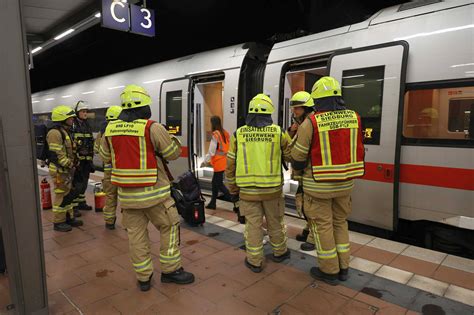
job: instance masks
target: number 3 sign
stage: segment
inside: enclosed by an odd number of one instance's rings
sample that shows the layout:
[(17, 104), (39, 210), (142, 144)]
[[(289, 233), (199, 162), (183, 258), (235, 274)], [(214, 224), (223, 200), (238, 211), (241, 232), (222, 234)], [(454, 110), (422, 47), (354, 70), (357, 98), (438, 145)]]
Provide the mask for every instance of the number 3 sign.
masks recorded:
[(102, 12), (101, 16), (102, 20), (102, 26), (105, 27), (125, 31), (129, 31), (132, 33), (139, 34), (152, 37), (155, 36), (154, 14), (154, 10), (149, 9), (116, 0), (102, 0)]

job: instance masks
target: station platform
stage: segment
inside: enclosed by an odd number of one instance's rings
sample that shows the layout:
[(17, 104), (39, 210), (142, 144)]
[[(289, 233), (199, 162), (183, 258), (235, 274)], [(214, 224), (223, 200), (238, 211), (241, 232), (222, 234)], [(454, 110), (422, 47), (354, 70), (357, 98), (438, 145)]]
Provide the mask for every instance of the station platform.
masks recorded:
[[(191, 227), (182, 221), (181, 230), (181, 250), (184, 269), (195, 274), (196, 282), (190, 285), (162, 284), (159, 280), (159, 232), (150, 224), (149, 230), (155, 267), (155, 274), (151, 291), (143, 293), (139, 291), (128, 253), (127, 233), (121, 225), (121, 216), (119, 212), (116, 231), (105, 230), (102, 214), (91, 211), (82, 211), (84, 226), (67, 233), (53, 231), (52, 211), (42, 211), (44, 245), (50, 314), (341, 314), (474, 314), (474, 261), (354, 232), (350, 232), (351, 246), (351, 267), (349, 280), (333, 287), (313, 279), (309, 274), (309, 269), (316, 265), (316, 252), (302, 252), (295, 237), (306, 224), (302, 219), (285, 217), (289, 239), (288, 245), (292, 252), (291, 259), (278, 265), (267, 258), (263, 273), (254, 274), (244, 266), (245, 255), (243, 234), (244, 226), (238, 223), (229, 203), (218, 201), (217, 210), (206, 210), (206, 223), (201, 227)], [(0, 280), (0, 312), (7, 312), (5, 307), (9, 304), (7, 279), (4, 275)], [(101, 179), (98, 172), (92, 174), (87, 199), (89, 204), (93, 206), (92, 183)], [(272, 253), (268, 243), (264, 248), (267, 255)], [(39, 170), (40, 177), (46, 173)]]

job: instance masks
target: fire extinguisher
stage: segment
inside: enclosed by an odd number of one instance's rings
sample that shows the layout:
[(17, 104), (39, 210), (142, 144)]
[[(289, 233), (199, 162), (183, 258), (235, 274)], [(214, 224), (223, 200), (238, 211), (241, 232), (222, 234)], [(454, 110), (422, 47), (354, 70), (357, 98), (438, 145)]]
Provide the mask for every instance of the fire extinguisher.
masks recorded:
[(43, 178), (40, 185), (41, 195), (42, 210), (48, 210), (52, 208), (52, 204), (51, 193), (50, 185), (46, 178)]
[(106, 199), (106, 195), (104, 191), (103, 192), (102, 184), (100, 183), (96, 183), (94, 188), (95, 206), (95, 212), (102, 212), (105, 205)]

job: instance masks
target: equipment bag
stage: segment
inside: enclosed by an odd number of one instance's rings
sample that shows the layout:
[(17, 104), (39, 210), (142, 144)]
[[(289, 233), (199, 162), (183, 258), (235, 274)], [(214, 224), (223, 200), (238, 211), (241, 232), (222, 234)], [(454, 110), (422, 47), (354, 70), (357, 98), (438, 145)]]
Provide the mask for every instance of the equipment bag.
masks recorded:
[(49, 128), (44, 124), (39, 125), (35, 125), (34, 129), (36, 146), (36, 158), (39, 160), (44, 162), (49, 165), (50, 162), (56, 162), (57, 158), (55, 153), (50, 152), (49, 145), (47, 141), (47, 135), (50, 130), (54, 129), (59, 130), (62, 138), (62, 143), (64, 144), (66, 139), (63, 131), (57, 127), (53, 127)]
[(173, 183), (171, 190), (171, 194), (176, 204), (179, 213), (187, 223), (193, 226), (202, 225), (205, 221), (205, 215), (204, 206), (205, 200), (202, 195), (198, 181), (193, 172), (188, 171), (183, 174), (175, 181)]

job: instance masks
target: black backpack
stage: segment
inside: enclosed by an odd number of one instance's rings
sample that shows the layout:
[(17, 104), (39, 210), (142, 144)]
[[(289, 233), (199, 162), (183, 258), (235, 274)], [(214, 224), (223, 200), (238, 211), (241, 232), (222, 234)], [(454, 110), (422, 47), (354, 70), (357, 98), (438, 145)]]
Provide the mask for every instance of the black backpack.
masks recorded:
[(64, 133), (60, 128), (56, 126), (49, 128), (44, 124), (39, 125), (35, 125), (34, 130), (35, 134), (36, 148), (36, 159), (43, 161), (47, 164), (55, 160), (55, 153), (54, 155), (50, 153), (49, 146), (47, 140), (47, 135), (50, 130), (55, 129), (59, 130), (62, 137), (62, 143), (65, 143), (65, 137)]
[(193, 172), (187, 171), (172, 183), (171, 194), (174, 200), (179, 213), (187, 223), (193, 226), (202, 225), (205, 221), (205, 217), (204, 204), (205, 200), (202, 195), (199, 183)]

